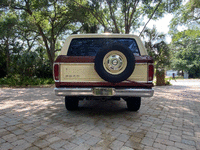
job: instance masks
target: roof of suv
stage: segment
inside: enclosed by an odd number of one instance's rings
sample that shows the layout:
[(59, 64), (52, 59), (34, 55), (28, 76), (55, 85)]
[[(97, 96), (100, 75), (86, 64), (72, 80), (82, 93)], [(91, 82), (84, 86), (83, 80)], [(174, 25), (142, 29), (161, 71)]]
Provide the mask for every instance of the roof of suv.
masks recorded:
[(107, 38), (111, 37), (114, 38), (112, 37), (121, 38), (140, 38), (136, 35), (130, 34), (119, 34), (107, 33), (103, 33), (101, 34), (74, 34), (69, 36), (69, 37), (74, 38), (94, 38), (92, 37), (99, 38), (97, 37), (102, 38), (103, 37), (104, 38), (109, 37)]

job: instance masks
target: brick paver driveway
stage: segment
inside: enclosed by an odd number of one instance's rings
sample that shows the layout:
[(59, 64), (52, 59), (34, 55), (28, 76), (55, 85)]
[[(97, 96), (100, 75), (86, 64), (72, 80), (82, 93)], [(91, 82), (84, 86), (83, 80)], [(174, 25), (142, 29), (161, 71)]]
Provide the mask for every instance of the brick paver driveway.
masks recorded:
[[(158, 149), (175, 150), (183, 149), (190, 150), (200, 149), (200, 86), (197, 84), (188, 84), (185, 81), (183, 85), (177, 85), (178, 81), (175, 86), (155, 87), (155, 95), (151, 98), (143, 98), (141, 109), (137, 112), (133, 112), (127, 111), (125, 101), (110, 101), (104, 102), (98, 101), (84, 101), (80, 102), (80, 108), (78, 111), (68, 112), (64, 106), (64, 98), (55, 96), (53, 92), (53, 88), (32, 88), (0, 89), (0, 150), (9, 149), (29, 149), (33, 150), (42, 149), (73, 149), (80, 150), (89, 149), (93, 150), (104, 149), (122, 150), (141, 149), (150, 149), (154, 150)], [(196, 80), (195, 83), (200, 82), (200, 80)]]

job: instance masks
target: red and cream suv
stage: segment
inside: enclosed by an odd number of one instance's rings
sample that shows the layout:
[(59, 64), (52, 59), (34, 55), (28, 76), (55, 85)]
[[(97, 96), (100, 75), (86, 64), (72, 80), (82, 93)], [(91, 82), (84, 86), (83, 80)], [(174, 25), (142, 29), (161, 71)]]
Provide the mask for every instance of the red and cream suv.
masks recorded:
[(66, 40), (60, 54), (54, 63), (55, 94), (59, 96), (65, 96), (65, 105), (67, 110), (74, 110), (78, 108), (79, 100), (88, 99), (101, 100), (117, 100), (124, 99), (127, 103), (128, 110), (135, 111), (139, 110), (141, 103), (141, 97), (149, 97), (153, 96), (154, 90), (152, 89), (153, 85), (152, 81), (153, 81), (154, 72), (153, 59), (148, 54), (142, 42), (138, 36), (127, 34), (88, 34), (78, 35), (70, 35)]

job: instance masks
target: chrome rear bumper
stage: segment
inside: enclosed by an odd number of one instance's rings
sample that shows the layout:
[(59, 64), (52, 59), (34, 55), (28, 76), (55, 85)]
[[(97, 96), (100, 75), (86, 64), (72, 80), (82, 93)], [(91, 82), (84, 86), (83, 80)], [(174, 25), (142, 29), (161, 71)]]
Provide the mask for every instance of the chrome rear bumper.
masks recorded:
[(139, 88), (141, 89), (127, 88), (122, 88), (118, 89), (114, 88), (99, 88), (93, 87), (95, 88), (55, 88), (55, 94), (58, 96), (114, 96), (127, 97), (125, 96), (132, 97), (149, 97), (153, 96), (154, 90), (152, 89), (145, 89)]

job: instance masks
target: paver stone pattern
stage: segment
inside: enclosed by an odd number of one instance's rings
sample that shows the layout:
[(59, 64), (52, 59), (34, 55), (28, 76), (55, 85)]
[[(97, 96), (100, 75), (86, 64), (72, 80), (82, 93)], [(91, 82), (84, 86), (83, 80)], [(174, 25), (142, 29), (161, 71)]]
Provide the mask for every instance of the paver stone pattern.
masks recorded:
[[(53, 88), (15, 88), (0, 89), (0, 149), (5, 150), (12, 149), (17, 150), (21, 150), (25, 149), (30, 150), (48, 149), (63, 150), (85, 150), (134, 150), (155, 150), (159, 149), (164, 150), (200, 150), (200, 86), (196, 85), (189, 85), (185, 84), (185, 86), (175, 85), (171, 86), (157, 87), (154, 88), (155, 92), (154, 96), (150, 98), (142, 98), (142, 104), (140, 110), (136, 112), (127, 111), (125, 101), (102, 101), (98, 102), (94, 101), (80, 101), (79, 110), (70, 112), (65, 109), (64, 102), (64, 97), (58, 97), (54, 95)], [(195, 81), (200, 83), (200, 80)]]

